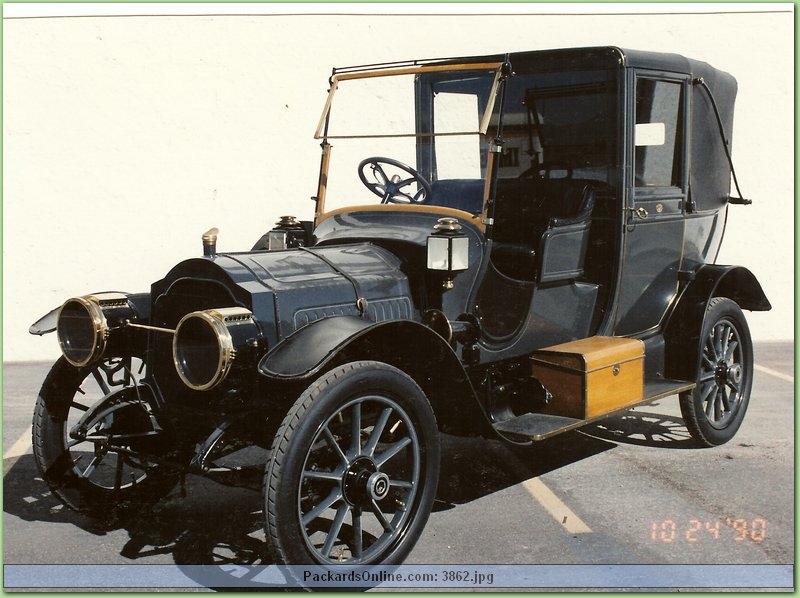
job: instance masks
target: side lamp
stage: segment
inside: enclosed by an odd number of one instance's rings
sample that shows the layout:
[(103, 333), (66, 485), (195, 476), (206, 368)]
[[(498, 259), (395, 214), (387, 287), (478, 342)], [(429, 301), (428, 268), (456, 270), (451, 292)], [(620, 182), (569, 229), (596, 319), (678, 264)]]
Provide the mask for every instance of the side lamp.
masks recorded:
[(434, 227), (434, 231), (427, 239), (427, 269), (443, 273), (444, 277), (442, 285), (444, 290), (452, 289), (454, 285), (454, 279), (457, 274), (467, 269), (469, 264), (469, 238), (462, 232), (462, 227), (455, 218), (446, 217), (439, 219)]

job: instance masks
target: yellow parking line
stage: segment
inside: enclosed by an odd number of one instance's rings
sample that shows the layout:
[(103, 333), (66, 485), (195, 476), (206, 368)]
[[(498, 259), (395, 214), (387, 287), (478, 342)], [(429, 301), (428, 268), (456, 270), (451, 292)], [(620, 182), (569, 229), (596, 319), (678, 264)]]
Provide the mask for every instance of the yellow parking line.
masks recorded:
[(550, 514), (567, 532), (576, 534), (583, 533), (591, 533), (592, 530), (573, 512), (538, 478), (532, 478), (522, 483), (522, 485)]
[(31, 434), (32, 430), (29, 426), (25, 433), (12, 445), (8, 451), (4, 451), (3, 459), (19, 457), (27, 453), (32, 448), (31, 439)]
[(767, 367), (756, 364), (754, 367), (756, 370), (778, 378), (782, 380), (794, 383), (794, 377), (775, 370)]

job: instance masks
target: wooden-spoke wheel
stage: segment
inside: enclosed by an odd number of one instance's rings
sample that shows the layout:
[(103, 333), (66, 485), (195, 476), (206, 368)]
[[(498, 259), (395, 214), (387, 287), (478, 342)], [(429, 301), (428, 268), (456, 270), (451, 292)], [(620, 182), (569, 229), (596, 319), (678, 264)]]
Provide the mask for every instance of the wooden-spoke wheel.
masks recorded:
[(267, 540), (274, 558), (282, 563), (354, 563), (363, 564), (400, 562), (416, 541), (429, 515), (435, 495), (439, 464), (439, 444), (434, 416), (425, 396), (413, 380), (398, 370), (377, 362), (355, 362), (331, 371), (318, 380), (298, 399), (277, 433), (264, 483)]

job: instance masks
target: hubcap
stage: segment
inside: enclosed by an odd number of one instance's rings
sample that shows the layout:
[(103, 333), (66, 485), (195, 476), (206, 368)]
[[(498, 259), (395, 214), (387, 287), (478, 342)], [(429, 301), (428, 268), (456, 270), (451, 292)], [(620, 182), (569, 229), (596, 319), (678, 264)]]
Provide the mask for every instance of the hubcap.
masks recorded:
[(739, 364), (734, 364), (731, 366), (727, 367), (727, 382), (738, 386), (741, 382), (743, 374), (742, 373), (742, 366)]
[(371, 499), (377, 501), (383, 500), (388, 495), (390, 487), (390, 481), (388, 476), (381, 472), (376, 472), (370, 476), (368, 480), (367, 488)]

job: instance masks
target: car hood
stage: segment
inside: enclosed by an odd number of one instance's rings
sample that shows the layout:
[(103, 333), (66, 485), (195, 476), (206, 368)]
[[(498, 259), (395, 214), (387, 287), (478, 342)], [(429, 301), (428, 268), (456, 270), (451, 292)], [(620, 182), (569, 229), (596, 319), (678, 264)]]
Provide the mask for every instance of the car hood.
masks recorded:
[(187, 260), (174, 267), (165, 278), (152, 285), (153, 324), (173, 329), (184, 315), (192, 311), (237, 305), (252, 311), (270, 347), (311, 322), (327, 317), (342, 315), (356, 315), (372, 321), (412, 318), (415, 314), (408, 279), (400, 270), (401, 260), (386, 249), (367, 243), (349, 245), (238, 253), (221, 253), (212, 257)]

